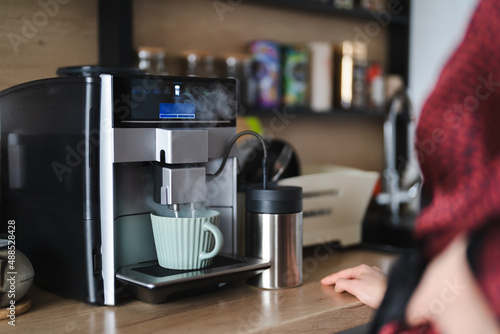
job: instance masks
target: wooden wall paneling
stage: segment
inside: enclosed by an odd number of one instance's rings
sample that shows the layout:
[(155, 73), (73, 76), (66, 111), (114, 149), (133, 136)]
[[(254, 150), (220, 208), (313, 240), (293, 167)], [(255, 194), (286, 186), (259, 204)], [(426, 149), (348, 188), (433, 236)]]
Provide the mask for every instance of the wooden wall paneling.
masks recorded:
[(44, 1), (20, 0), (3, 0), (0, 4), (0, 90), (27, 81), (55, 76), (57, 68), (62, 66), (96, 64), (97, 60), (97, 0), (48, 0)]

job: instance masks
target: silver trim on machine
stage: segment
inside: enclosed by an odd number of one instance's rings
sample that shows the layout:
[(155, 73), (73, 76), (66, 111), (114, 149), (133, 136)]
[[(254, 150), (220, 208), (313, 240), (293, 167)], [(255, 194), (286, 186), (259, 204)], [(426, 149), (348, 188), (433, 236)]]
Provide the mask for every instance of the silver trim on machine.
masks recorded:
[(99, 171), (100, 175), (99, 180), (101, 231), (101, 246), (104, 304), (111, 305), (115, 305), (115, 282), (113, 216), (113, 162), (114, 150), (112, 120), (113, 107), (112, 76), (108, 74), (100, 74), (101, 84), (100, 128), (99, 153)]

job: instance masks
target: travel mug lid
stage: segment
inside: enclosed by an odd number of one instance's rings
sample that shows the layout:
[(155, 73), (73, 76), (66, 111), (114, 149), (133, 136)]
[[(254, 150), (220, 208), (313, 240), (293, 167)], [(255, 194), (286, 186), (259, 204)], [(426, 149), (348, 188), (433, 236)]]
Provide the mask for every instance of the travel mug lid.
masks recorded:
[(262, 185), (256, 185), (248, 188), (246, 192), (246, 210), (249, 212), (274, 214), (287, 213), (296, 213), (302, 211), (302, 187), (270, 185), (266, 189), (262, 189)]

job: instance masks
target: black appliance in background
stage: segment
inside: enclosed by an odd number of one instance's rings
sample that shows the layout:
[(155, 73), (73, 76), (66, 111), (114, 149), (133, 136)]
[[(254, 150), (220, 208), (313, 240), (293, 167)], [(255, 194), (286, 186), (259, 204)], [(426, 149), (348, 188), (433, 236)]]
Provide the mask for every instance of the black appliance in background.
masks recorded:
[[(300, 160), (294, 148), (288, 143), (280, 139), (271, 139), (266, 141), (266, 145), (268, 156), (268, 175), (269, 181), (274, 182), (285, 178), (297, 176), (301, 174)], [(238, 183), (242, 188), (246, 185), (260, 183), (262, 179), (262, 166), (261, 162), (263, 157), (263, 150), (258, 140), (251, 138), (242, 143), (239, 147), (240, 154), (238, 155), (239, 161)]]

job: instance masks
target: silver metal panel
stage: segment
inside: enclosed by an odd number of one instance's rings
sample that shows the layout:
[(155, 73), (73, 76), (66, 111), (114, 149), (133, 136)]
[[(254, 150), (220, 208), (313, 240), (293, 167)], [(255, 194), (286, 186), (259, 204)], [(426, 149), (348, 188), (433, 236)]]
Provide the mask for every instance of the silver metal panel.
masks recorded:
[[(225, 167), (221, 174), (213, 179), (207, 182), (207, 196), (206, 200), (207, 206), (235, 206), (236, 204), (235, 196), (236, 178), (237, 174), (233, 172), (236, 165), (236, 158), (229, 158), (226, 163)], [(216, 172), (222, 163), (222, 159), (212, 159), (206, 166), (208, 175)]]
[(188, 163), (203, 163), (208, 161), (208, 132), (204, 129), (169, 129), (147, 128), (114, 128), (114, 133), (115, 151), (114, 162), (130, 162), (153, 161), (161, 161), (162, 151), (165, 157), (165, 163), (173, 164)]
[(161, 151), (165, 151), (165, 162), (170, 164), (189, 163), (204, 163), (208, 161), (208, 132), (204, 129), (178, 129), (174, 130), (156, 129), (156, 161), (160, 161), (160, 155)]
[(258, 258), (239, 257), (232, 254), (221, 253), (220, 256), (240, 260), (240, 263), (233, 264), (217, 268), (205, 268), (200, 270), (186, 271), (179, 270), (178, 273), (159, 277), (145, 274), (135, 269), (148, 266), (157, 265), (157, 263), (138, 263), (120, 269), (116, 275), (119, 279), (129, 283), (141, 285), (147, 288), (160, 288), (164, 286), (180, 284), (186, 282), (192, 282), (196, 280), (201, 276), (207, 278), (221, 274), (242, 272), (248, 270), (263, 270), (269, 267), (269, 262)]
[(253, 277), (248, 282), (259, 287), (269, 289), (274, 289), (294, 287), (302, 284), (302, 212), (291, 214), (269, 214), (247, 213), (247, 228), (248, 234), (253, 236), (252, 240), (247, 240), (247, 255), (267, 260), (271, 262), (271, 268)]
[(189, 168), (162, 168), (162, 185), (161, 204), (178, 204), (204, 202), (206, 197), (206, 173), (204, 167), (191, 167)]
[(113, 128), (114, 136), (114, 141), (115, 145), (114, 152), (114, 162), (131, 162), (154, 161), (156, 156), (156, 147), (155, 143), (156, 139), (156, 133), (155, 129), (133, 128)]
[(113, 145), (112, 116), (113, 107), (112, 84), (112, 75), (100, 75), (101, 81), (101, 101), (100, 126), (99, 161), (100, 177), (99, 181), (100, 193), (101, 233), (102, 245), (101, 243), (102, 271), (104, 291), (104, 303), (108, 305), (115, 305), (115, 268), (114, 257), (113, 192), (113, 158), (114, 154)]
[[(155, 304), (164, 302), (174, 293), (190, 290), (199, 289), (207, 287), (220, 286), (235, 280), (241, 280), (256, 274), (269, 267), (270, 263), (260, 259), (254, 259), (246, 257), (238, 257), (231, 254), (221, 254), (214, 259), (214, 265), (210, 267), (199, 270), (189, 271), (183, 271), (171, 270), (164, 268), (160, 268), (156, 262), (147, 262), (124, 267), (119, 269), (116, 275), (117, 279), (124, 283), (124, 287), (132, 296), (146, 302)], [(154, 275), (147, 273), (152, 269), (158, 272)]]
[(236, 127), (213, 127), (207, 128), (208, 134), (208, 158), (215, 158), (222, 157), (230, 140), (236, 135)]
[[(237, 234), (238, 234), (236, 217), (237, 213), (237, 158), (229, 158), (224, 169), (221, 174), (212, 180), (207, 182), (207, 187), (206, 206), (221, 212), (221, 229), (225, 239), (224, 252), (237, 253)], [(220, 166), (222, 159), (211, 159), (207, 165), (207, 173), (214, 173)]]

